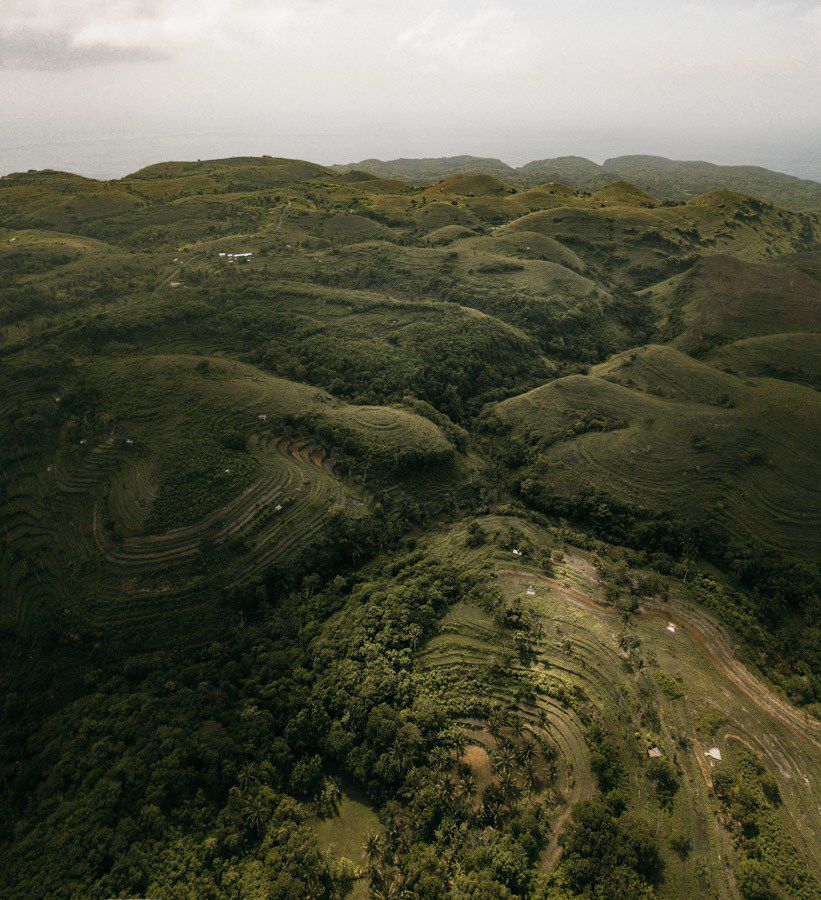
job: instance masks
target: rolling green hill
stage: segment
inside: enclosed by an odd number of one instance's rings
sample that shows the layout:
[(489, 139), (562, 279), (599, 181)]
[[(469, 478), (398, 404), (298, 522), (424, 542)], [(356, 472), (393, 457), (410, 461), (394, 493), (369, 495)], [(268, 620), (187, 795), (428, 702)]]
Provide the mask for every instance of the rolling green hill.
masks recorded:
[(683, 200), (718, 189), (727, 189), (754, 196), (793, 210), (821, 211), (821, 186), (817, 182), (754, 166), (728, 166), (699, 161), (677, 161), (658, 156), (632, 155), (608, 159), (601, 165), (583, 157), (573, 156), (536, 160), (519, 167), (511, 167), (497, 159), (466, 156), (430, 159), (399, 159), (388, 161), (374, 159), (333, 167), (338, 171), (363, 170), (382, 177), (406, 179), (419, 183), (430, 183), (463, 174), (488, 174), (513, 184), (526, 187), (556, 181), (590, 193), (620, 180), (625, 180), (660, 198)]
[(453, 157), (414, 159), (405, 158), (386, 161), (375, 159), (368, 159), (358, 163), (334, 167), (343, 171), (351, 169), (365, 171), (384, 178), (399, 178), (417, 181), (439, 181), (452, 175), (465, 174), (488, 174), (508, 180), (516, 170), (497, 159), (463, 155)]
[(788, 332), (743, 339), (721, 346), (707, 354), (706, 358), (716, 367), (732, 373), (750, 376), (764, 376), (802, 383), (817, 388), (821, 382), (821, 336), (816, 332)]
[(652, 345), (614, 357), (585, 376), (571, 376), (499, 404), (495, 412), (522, 440), (532, 443), (532, 462), (520, 473), (529, 490), (573, 497), (581, 483), (621, 504), (640, 504), (659, 514), (669, 510), (701, 520), (712, 516), (733, 532), (751, 534), (811, 559), (818, 555), (818, 465), (810, 449), (821, 437), (821, 421), (813, 390), (767, 378), (748, 383), (670, 348)]
[(821, 326), (821, 286), (817, 280), (788, 265), (760, 265), (727, 255), (711, 256), (701, 257), (697, 263), (685, 272), (651, 288), (647, 295), (660, 306), (666, 327), (679, 345), (690, 352), (702, 353), (715, 344), (723, 344), (734, 339), (796, 331), (817, 332)]
[(656, 156), (639, 155), (618, 157), (606, 160), (602, 166), (605, 171), (614, 172), (652, 193), (675, 199), (684, 198), (722, 188), (759, 197), (792, 209), (807, 209), (818, 210), (821, 203), (821, 188), (817, 182), (792, 176), (755, 166), (721, 166), (702, 161), (678, 161)]
[[(0, 177), (0, 896), (7, 897), (368, 897), (818, 897), (819, 628), (819, 217), (738, 192), (738, 173), (701, 185), (690, 166), (673, 192), (670, 169), (658, 163), (655, 193), (637, 167), (628, 180), (578, 157), (512, 167), (484, 159), (365, 161), (354, 170), (265, 157), (160, 163), (113, 182), (48, 171)], [(777, 182), (802, 207), (795, 183)], [(771, 183), (747, 174), (750, 192)]]
[(596, 182), (601, 176), (601, 166), (584, 157), (568, 156), (532, 161), (524, 165), (517, 170), (519, 176), (524, 182), (532, 184), (536, 183), (555, 182), (571, 185), (575, 187), (582, 187)]

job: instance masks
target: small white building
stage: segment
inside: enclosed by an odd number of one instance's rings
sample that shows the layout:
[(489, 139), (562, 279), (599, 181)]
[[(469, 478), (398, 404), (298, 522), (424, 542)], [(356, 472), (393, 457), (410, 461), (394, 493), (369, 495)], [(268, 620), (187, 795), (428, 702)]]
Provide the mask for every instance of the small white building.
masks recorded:
[(653, 759), (660, 758), (662, 754), (658, 746), (653, 746), (648, 751), (648, 757)]
[(675, 633), (676, 631), (676, 626), (674, 623), (670, 622), (667, 625), (667, 631), (671, 633)]
[(722, 758), (721, 753), (718, 747), (713, 747), (705, 751), (705, 756), (717, 761), (721, 761)]

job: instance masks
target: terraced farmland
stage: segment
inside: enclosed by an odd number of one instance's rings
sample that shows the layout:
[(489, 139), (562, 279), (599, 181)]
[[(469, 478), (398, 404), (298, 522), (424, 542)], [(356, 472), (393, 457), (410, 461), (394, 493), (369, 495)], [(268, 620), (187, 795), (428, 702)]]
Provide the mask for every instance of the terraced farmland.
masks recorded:
[[(126, 381), (118, 381), (113, 367), (103, 366), (107, 427), (64, 443), (49, 463), (33, 454), (15, 459), (29, 480), (19, 478), (4, 525), (11, 554), (3, 568), (10, 587), (4, 608), (9, 621), (22, 626), (27, 604), (45, 603), (46, 582), (60, 581), (62, 601), (80, 632), (87, 630), (114, 642), (138, 640), (144, 647), (178, 639), (181, 621), (197, 620), (191, 634), (206, 634), (222, 620), (215, 603), (202, 600), (291, 561), (323, 539), (340, 514), (356, 518), (368, 509), (371, 495), (341, 476), (349, 467), (314, 434), (296, 431), (291, 417), (287, 437), (273, 427), (296, 414), (326, 429), (345, 449), (369, 447), (376, 463), (400, 448), (395, 459), (423, 456), (428, 447), (413, 445), (415, 428), (423, 442), (431, 435), (434, 453), (448, 452), (449, 445), (432, 424), (408, 412), (378, 407), (346, 408), (313, 391), (216, 362), (198, 375), (193, 362), (169, 357), (122, 369)], [(235, 450), (218, 443), (220, 433), (234, 433), (235, 423), (248, 430)], [(326, 419), (312, 419), (305, 399), (316, 397)], [(126, 386), (138, 377), (144, 389), (137, 397)], [(20, 544), (28, 547), (26, 561), (12, 562)], [(32, 491), (42, 498), (36, 512), (31, 511)], [(158, 516), (158, 501), (167, 496), (166, 512)], [(167, 394), (168, 378), (176, 382), (176, 391)], [(187, 396), (184, 373), (192, 373)], [(203, 435), (192, 444), (185, 434)]]
[(819, 895), (819, 591), (818, 216), (722, 190), (666, 201), (576, 158), (483, 172), (483, 160), (451, 160), (440, 183), (420, 185), (389, 176), (434, 171), (439, 161), (398, 161), (379, 176), (266, 157), (163, 163), (110, 183), (50, 171), (0, 177), (0, 886), (2, 897), (539, 897), (772, 897), (813, 900)]
[[(190, 524), (155, 533), (145, 531), (146, 510), (156, 489), (146, 460), (123, 441), (92, 447), (71, 462), (63, 458), (54, 469), (49, 494), (55, 517), (57, 553), (64, 559), (75, 560), (81, 574), (94, 571), (94, 585), (72, 611), (80, 630), (88, 629), (110, 641), (131, 643), (138, 633), (149, 649), (155, 641), (179, 640), (180, 621), (193, 618), (200, 636), (219, 623), (219, 614), (202, 600), (202, 591), (228, 590), (277, 564), (286, 564), (320, 539), (340, 508), (353, 517), (368, 509), (368, 497), (338, 478), (325, 448), (311, 438), (281, 439), (268, 430), (251, 437), (249, 451), (257, 476), (226, 503)], [(76, 596), (70, 576), (61, 571), (67, 596)]]
[(820, 423), (813, 392), (801, 386), (768, 380), (744, 381), (665, 348), (651, 346), (615, 357), (585, 377), (571, 376), (496, 406), (496, 414), (534, 447), (534, 461), (522, 477), (548, 480), (551, 491), (571, 496), (581, 482), (624, 502), (687, 514), (715, 513), (735, 535), (757, 534), (774, 544), (811, 557), (817, 551), (818, 467), (807, 441), (817, 443)]
[[(686, 584), (673, 583), (666, 598), (644, 597), (635, 616), (627, 618), (603, 598), (603, 586), (588, 555), (566, 545), (556, 571), (548, 577), (499, 547), (493, 538), (514, 525), (531, 547), (556, 546), (555, 538), (526, 522), (495, 517), (478, 520), (491, 538), (490, 548), (476, 551), (478, 561), (490, 560), (503, 597), (523, 603), (537, 618), (541, 632), (526, 655), (514, 654), (510, 635), (476, 607), (456, 606), (443, 620), (440, 632), (417, 657), (424, 670), (457, 668), (479, 686), (495, 682), (488, 672), (501, 652), (513, 653), (513, 665), (528, 678), (534, 689), (533, 701), (518, 701), (505, 692), (504, 680), (492, 691), (495, 702), (517, 705), (529, 731), (542, 735), (556, 751), (559, 775), (554, 794), (543, 800), (551, 811), (556, 835), (571, 804), (594, 794), (586, 727), (598, 720), (614, 740), (627, 767), (631, 804), (649, 818), (660, 835), (686, 834), (693, 848), (685, 860), (668, 848), (665, 858), (671, 888), (663, 896), (732, 894), (735, 890), (729, 868), (735, 854), (732, 839), (717, 817), (711, 791), (714, 775), (740, 745), (753, 749), (776, 780), (783, 802), (780, 817), (817, 879), (821, 873), (814, 846), (819, 826), (818, 792), (820, 775), (821, 726), (767, 687), (739, 656), (738, 642), (691, 600)], [(670, 809), (660, 806), (648, 778), (649, 750), (657, 746), (679, 771), (680, 788)], [(463, 555), (464, 529), (456, 529), (436, 542), (436, 553)], [(492, 750), (493, 741), (484, 723), (470, 722), (470, 741)], [(544, 865), (551, 866), (559, 853), (554, 839), (544, 852)], [(725, 761), (719, 764), (704, 754), (715, 745)], [(671, 682), (681, 687), (669, 697), (663, 688)]]

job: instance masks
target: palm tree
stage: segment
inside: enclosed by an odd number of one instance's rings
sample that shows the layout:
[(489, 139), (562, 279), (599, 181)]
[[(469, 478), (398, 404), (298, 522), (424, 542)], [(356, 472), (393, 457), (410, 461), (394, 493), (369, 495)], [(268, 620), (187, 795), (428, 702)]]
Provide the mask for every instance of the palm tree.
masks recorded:
[(399, 870), (395, 869), (391, 873), (390, 879), (386, 876), (382, 876), (378, 884), (371, 883), (371, 896), (379, 900), (398, 900), (401, 898), (412, 896), (405, 887), (405, 878)]
[(451, 745), (455, 753), (456, 759), (459, 760), (464, 754), (467, 741), (466, 737), (461, 730), (455, 730), (451, 736)]
[(366, 835), (363, 854), (369, 868), (377, 868), (383, 859), (384, 851), (384, 843), (381, 836), (375, 832), (370, 832)]
[(244, 765), (238, 776), (238, 786), (243, 793), (248, 793), (251, 788), (255, 787), (258, 783), (258, 778), (255, 768), (251, 765)]
[(477, 789), (477, 783), (475, 778), (471, 772), (465, 772), (461, 777), (461, 782), (463, 794), (465, 797), (470, 798), (474, 796)]
[(522, 769), (522, 774), (525, 786), (527, 790), (532, 792), (536, 786), (537, 780), (534, 762), (530, 758), (524, 761)]
[(512, 720), (511, 726), (513, 733), (516, 738), (521, 739), (524, 732), (524, 723), (522, 717), (516, 713)]
[(445, 750), (441, 747), (436, 746), (430, 753), (430, 761), (434, 768), (440, 769), (445, 767), (449, 761)]
[(518, 790), (511, 771), (502, 772), (499, 778), (499, 787), (502, 792), (504, 797), (507, 802), (514, 798)]
[(510, 773), (515, 763), (515, 756), (512, 750), (506, 743), (497, 749), (493, 755), (493, 763), (496, 770), (501, 775), (505, 775)]
[[(406, 771), (408, 766), (408, 759), (406, 754), (400, 746), (394, 745), (383, 755), (384, 765), (391, 777), (396, 778)], [(382, 760), (379, 764), (382, 765)]]
[(456, 784), (454, 778), (450, 773), (446, 773), (440, 783), (441, 794), (445, 802), (446, 806), (450, 807), (456, 794)]
[(259, 796), (254, 796), (246, 806), (244, 816), (247, 824), (256, 831), (257, 835), (261, 835), (269, 816), (268, 809)]

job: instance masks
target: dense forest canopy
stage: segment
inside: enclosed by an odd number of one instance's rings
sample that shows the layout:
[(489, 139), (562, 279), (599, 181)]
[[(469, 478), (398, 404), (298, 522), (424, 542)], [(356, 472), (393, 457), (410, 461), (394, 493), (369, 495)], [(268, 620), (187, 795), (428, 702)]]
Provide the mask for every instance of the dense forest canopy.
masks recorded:
[(0, 888), (3, 897), (432, 897), (485, 898), (818, 897), (821, 679), (818, 596), (821, 315), (818, 185), (760, 171), (626, 156), (599, 166), (574, 157), (513, 169), (491, 159), (370, 161), (333, 169), (298, 160), (250, 157), (156, 164), (115, 182), (39, 170), (0, 178)]

